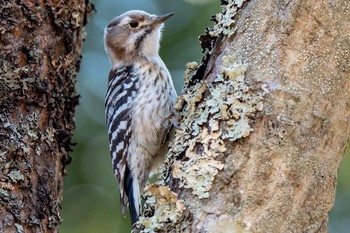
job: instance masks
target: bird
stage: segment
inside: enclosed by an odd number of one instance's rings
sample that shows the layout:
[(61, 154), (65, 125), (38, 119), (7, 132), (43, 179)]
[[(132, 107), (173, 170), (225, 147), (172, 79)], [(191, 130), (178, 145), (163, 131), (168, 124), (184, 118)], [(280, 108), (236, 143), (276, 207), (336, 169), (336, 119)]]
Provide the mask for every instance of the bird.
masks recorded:
[(141, 203), (141, 196), (150, 176), (154, 174), (160, 167), (167, 149), (166, 135), (172, 123), (169, 119), (176, 101), (177, 96), (170, 73), (159, 55), (160, 40), (165, 21), (175, 14), (155, 15), (139, 10), (132, 10), (124, 13), (114, 18), (104, 30), (104, 44), (111, 66), (108, 81), (108, 86), (105, 98), (105, 111), (106, 123), (109, 139), (109, 148), (112, 160), (113, 171), (119, 183), (119, 188), (122, 211), (125, 217), (126, 210), (129, 206), (132, 225), (137, 221), (142, 210)]

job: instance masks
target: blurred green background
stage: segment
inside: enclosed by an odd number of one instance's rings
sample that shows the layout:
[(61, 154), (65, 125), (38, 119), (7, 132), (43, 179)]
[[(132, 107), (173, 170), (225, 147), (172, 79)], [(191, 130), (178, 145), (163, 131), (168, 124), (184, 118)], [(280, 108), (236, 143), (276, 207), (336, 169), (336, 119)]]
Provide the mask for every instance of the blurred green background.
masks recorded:
[[(76, 116), (76, 130), (74, 140), (77, 144), (72, 154), (73, 160), (68, 169), (69, 175), (65, 177), (63, 208), (63, 223), (60, 228), (60, 233), (119, 233), (130, 232), (130, 220), (128, 215), (125, 219), (121, 214), (117, 182), (112, 171), (111, 162), (108, 149), (108, 143), (104, 115), (104, 96), (106, 91), (109, 68), (109, 63), (103, 47), (103, 31), (105, 26), (116, 16), (126, 11), (134, 9), (144, 10), (150, 13), (159, 14), (175, 12), (175, 16), (167, 20), (160, 51), (161, 56), (173, 77), (176, 88), (179, 94), (183, 85), (183, 76), (186, 61), (201, 61), (201, 51), (197, 38), (203, 32), (206, 27), (212, 27), (209, 17), (220, 11), (219, 0), (184, 0), (180, 1), (146, 0), (121, 1), (117, 0), (92, 0), (97, 11), (90, 19), (86, 29), (87, 35), (83, 51), (83, 59), (80, 72), (78, 76), (78, 91), (81, 97)], [(350, 172), (350, 155), (343, 160), (339, 175), (335, 208), (330, 214), (329, 233), (341, 233), (350, 232)]]

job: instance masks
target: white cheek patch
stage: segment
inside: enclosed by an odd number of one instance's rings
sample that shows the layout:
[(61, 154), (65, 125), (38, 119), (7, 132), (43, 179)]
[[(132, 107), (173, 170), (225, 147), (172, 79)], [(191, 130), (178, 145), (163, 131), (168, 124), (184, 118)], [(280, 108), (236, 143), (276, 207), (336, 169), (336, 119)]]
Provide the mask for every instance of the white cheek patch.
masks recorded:
[(158, 56), (159, 47), (159, 43), (161, 36), (161, 31), (163, 27), (163, 24), (158, 27), (154, 28), (152, 32), (145, 37), (142, 45), (141, 52), (143, 56), (147, 56), (151, 57)]

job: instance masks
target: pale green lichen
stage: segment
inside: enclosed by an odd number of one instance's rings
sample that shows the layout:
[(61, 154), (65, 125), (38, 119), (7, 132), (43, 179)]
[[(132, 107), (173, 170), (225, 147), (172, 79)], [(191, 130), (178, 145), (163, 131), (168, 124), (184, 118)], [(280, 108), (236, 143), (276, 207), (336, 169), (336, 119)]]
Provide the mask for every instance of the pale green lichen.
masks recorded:
[(7, 131), (8, 138), (12, 141), (6, 144), (10, 147), (5, 147), (7, 152), (9, 152), (18, 150), (22, 150), (25, 154), (29, 155), (31, 152), (31, 146), (33, 146), (32, 140), (39, 138), (37, 130), (38, 126), (38, 119), (36, 114), (34, 113), (28, 115), (23, 119), (16, 120), (19, 122), (13, 122), (13, 120), (8, 118), (8, 117), (4, 112), (0, 119), (4, 122), (3, 126)]
[(144, 216), (139, 217), (138, 221), (135, 225), (133, 232), (141, 232), (145, 233), (152, 232), (183, 232), (187, 227), (185, 219), (186, 215), (186, 208), (183, 200), (178, 199), (177, 194), (171, 191), (168, 186), (160, 186), (156, 184), (151, 184), (146, 187), (144, 195), (148, 198), (145, 203)]
[(245, 1), (246, 0), (228, 0), (226, 5), (222, 5), (222, 12), (215, 15), (214, 21), (216, 21), (216, 23), (213, 28), (209, 33), (212, 36), (217, 36), (222, 33), (226, 35), (231, 36), (235, 31), (235, 23), (234, 16), (235, 16), (238, 9), (242, 6)]
[(5, 151), (0, 151), (0, 160), (2, 156), (3, 158), (4, 154), (5, 156), (7, 152)]
[[(180, 161), (175, 161), (173, 168), (173, 178), (180, 178), (180, 187), (190, 188), (192, 189), (192, 193), (196, 195), (200, 198), (207, 198), (214, 178), (218, 171), (223, 169), (224, 167), (223, 163), (214, 159), (215, 154), (222, 153), (226, 150), (223, 142), (220, 138), (220, 132), (208, 132), (208, 128), (204, 128), (204, 130), (200, 134), (193, 138), (189, 142), (189, 147), (186, 151), (185, 156), (190, 159), (182, 162)], [(200, 141), (201, 153), (196, 153), (196, 147), (199, 146), (198, 142)]]
[(188, 62), (186, 65), (186, 70), (184, 76), (184, 80), (186, 86), (188, 84), (190, 79), (197, 70), (199, 66), (197, 62)]
[(242, 62), (231, 56), (223, 56), (220, 72), (214, 80), (210, 83), (206, 82), (198, 83), (189, 89), (185, 90), (181, 97), (183, 105), (181, 114), (183, 119), (175, 135), (174, 144), (170, 147), (170, 152), (176, 156), (184, 156), (186, 159), (176, 161), (173, 165), (173, 172), (172, 176), (179, 179), (179, 186), (191, 189), (193, 194), (201, 198), (207, 198), (216, 174), (224, 168), (224, 164), (217, 158), (226, 151), (225, 140), (234, 141), (248, 136), (253, 129), (251, 127), (251, 118), (257, 112), (262, 110), (263, 90), (251, 90), (245, 81), (245, 74), (246, 66)]
[(2, 200), (6, 200), (10, 195), (9, 196), (9, 191), (4, 189), (5, 188), (0, 188), (0, 199)]
[(24, 176), (22, 172), (18, 170), (14, 170), (12, 171), (7, 175), (12, 181), (16, 183), (17, 182), (23, 180), (24, 180)]
[(23, 226), (17, 223), (14, 224), (18, 233), (24, 233), (24, 229)]

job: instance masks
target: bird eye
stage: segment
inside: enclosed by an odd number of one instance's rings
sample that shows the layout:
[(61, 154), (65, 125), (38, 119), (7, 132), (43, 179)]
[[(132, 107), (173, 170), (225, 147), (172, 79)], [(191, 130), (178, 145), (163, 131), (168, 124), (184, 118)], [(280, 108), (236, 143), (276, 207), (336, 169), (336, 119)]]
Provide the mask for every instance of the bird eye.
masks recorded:
[(131, 28), (135, 28), (138, 27), (139, 23), (136, 21), (131, 21), (129, 24), (129, 25)]

